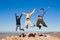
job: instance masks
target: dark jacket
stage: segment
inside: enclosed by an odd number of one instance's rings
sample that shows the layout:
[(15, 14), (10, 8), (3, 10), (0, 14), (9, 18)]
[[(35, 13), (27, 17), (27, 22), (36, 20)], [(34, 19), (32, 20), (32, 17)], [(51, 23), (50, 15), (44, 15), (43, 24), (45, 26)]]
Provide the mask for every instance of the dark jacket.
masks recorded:
[(22, 16), (22, 13), (18, 19), (17, 20), (17, 15), (15, 15), (16, 19), (16, 25), (21, 25), (20, 21)]

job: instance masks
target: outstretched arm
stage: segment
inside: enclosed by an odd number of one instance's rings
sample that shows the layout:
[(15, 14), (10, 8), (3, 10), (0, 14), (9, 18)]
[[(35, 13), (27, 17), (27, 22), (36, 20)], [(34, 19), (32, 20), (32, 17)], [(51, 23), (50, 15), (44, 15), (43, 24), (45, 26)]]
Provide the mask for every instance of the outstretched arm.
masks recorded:
[(39, 10), (37, 9), (36, 10), (39, 14)]
[(17, 13), (15, 13), (15, 18), (17, 15)]
[(21, 18), (23, 14), (21, 14), (20, 16), (20, 20)]
[(35, 9), (31, 12), (31, 16), (35, 11), (36, 9)]
[(43, 12), (46, 13), (50, 8), (49, 6), (46, 10), (46, 11)]
[(17, 17), (17, 13), (15, 13), (15, 17), (17, 20), (16, 15)]
[(26, 15), (25, 12), (22, 12), (23, 15)]

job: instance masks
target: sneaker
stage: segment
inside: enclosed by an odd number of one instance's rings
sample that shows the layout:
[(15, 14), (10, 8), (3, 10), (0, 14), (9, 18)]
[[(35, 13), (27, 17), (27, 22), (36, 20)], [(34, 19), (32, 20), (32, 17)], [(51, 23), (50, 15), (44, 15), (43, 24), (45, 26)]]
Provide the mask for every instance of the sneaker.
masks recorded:
[(47, 28), (47, 25), (45, 25), (43, 26)]
[(35, 25), (34, 26), (35, 28)]
[(19, 29), (22, 30), (24, 31), (24, 29)]
[(28, 28), (28, 25), (25, 27)]

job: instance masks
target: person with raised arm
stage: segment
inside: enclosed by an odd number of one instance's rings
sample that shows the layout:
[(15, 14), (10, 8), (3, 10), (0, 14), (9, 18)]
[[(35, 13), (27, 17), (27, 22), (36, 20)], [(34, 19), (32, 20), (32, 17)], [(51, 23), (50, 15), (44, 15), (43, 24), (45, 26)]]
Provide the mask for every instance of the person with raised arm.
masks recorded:
[(17, 16), (17, 13), (15, 13), (16, 23), (16, 32), (19, 26), (19, 30), (23, 30), (24, 32), (24, 29), (21, 29), (21, 24), (20, 19), (21, 21), (22, 13), (19, 18), (19, 16)]
[(24, 28), (27, 28), (28, 24), (29, 25), (32, 27), (36, 26), (31, 22), (31, 20), (30, 19), (32, 15), (35, 11), (35, 9), (31, 12), (25, 12), (27, 13), (22, 12), (22, 14), (26, 16), (26, 20), (25, 23)]
[(38, 13), (38, 19), (36, 24), (37, 28), (38, 26), (40, 30), (41, 29), (41, 25), (40, 25), (41, 23), (44, 27), (48, 27), (47, 26), (44, 21), (43, 18), (44, 14), (51, 8), (49, 6), (45, 12), (44, 8), (41, 8), (39, 12), (38, 11), (39, 15)]

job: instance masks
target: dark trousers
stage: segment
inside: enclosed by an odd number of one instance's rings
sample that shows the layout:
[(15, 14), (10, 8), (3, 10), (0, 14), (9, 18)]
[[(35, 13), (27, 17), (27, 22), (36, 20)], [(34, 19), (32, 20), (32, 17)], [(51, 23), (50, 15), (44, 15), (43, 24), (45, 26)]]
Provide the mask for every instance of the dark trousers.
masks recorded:
[(47, 26), (43, 20), (44, 19), (38, 19), (36, 25), (37, 27), (41, 26), (38, 24), (42, 24), (44, 27), (48, 27)]
[(16, 31), (17, 31), (19, 27), (19, 30), (23, 30), (24, 32), (24, 29), (21, 29), (21, 25), (16, 25)]
[(16, 32), (19, 27), (19, 31), (21, 28), (20, 26), (22, 25), (16, 25)]

